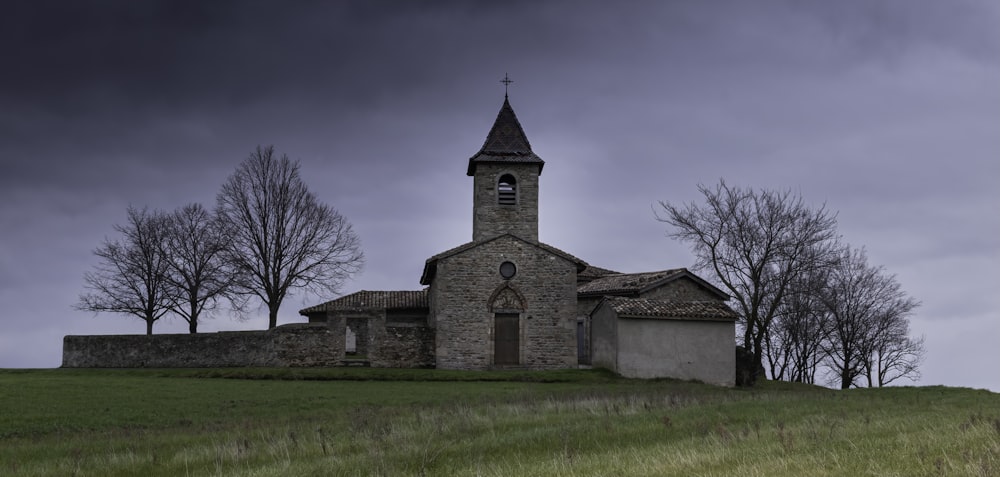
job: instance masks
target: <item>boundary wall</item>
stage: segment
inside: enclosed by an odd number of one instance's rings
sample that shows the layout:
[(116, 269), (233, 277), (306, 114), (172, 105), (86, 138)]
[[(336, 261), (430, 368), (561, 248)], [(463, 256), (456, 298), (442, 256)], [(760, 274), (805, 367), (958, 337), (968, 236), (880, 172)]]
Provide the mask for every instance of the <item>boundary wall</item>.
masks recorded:
[(113, 335), (64, 336), (62, 368), (185, 368), (210, 367), (313, 367), (341, 365), (344, 355), (344, 336), (338, 336), (325, 324), (289, 324), (265, 331), (241, 331), (191, 334)]

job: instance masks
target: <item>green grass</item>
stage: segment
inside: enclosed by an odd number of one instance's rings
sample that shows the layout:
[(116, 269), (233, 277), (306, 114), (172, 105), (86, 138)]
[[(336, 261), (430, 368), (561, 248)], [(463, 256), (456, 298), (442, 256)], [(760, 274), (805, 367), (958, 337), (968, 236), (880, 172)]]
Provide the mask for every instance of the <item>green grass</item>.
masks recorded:
[(455, 372), (428, 370), (345, 369), (82, 370), (0, 371), (0, 475), (154, 476), (195, 475), (485, 475), (613, 475), (788, 476), (811, 475), (1000, 476), (1000, 395), (984, 391), (937, 387), (838, 391), (785, 383), (767, 383), (755, 389), (726, 389), (686, 382), (624, 380), (599, 371), (521, 372)]

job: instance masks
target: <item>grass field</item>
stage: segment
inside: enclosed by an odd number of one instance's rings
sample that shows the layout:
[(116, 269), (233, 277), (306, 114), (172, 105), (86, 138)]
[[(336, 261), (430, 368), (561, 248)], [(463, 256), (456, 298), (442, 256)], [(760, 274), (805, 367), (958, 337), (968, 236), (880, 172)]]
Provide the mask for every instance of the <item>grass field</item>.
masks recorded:
[(784, 383), (766, 383), (755, 389), (727, 389), (686, 382), (622, 380), (598, 371), (474, 373), (418, 370), (327, 369), (242, 369), (226, 370), (0, 370), (0, 475), (109, 476), (231, 475), (236, 476), (309, 475), (455, 475), (820, 476), (825, 475), (932, 476), (943, 475), (1000, 476), (1000, 394), (966, 389), (935, 387), (838, 391)]

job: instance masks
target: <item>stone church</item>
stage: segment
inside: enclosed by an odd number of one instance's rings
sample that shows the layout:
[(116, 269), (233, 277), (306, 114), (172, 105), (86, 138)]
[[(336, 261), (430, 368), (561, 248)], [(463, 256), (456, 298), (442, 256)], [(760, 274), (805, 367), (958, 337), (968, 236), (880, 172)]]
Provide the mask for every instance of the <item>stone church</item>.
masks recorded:
[(473, 240), (428, 258), (419, 281), (425, 288), (411, 291), (360, 291), (299, 311), (313, 324), (325, 323), (337, 339), (333, 351), (339, 364), (386, 367), (434, 367), (442, 369), (562, 369), (588, 365), (607, 368), (625, 376), (646, 378), (667, 377), (733, 385), (735, 373), (735, 314), (726, 304), (727, 294), (684, 268), (638, 273), (621, 273), (597, 267), (555, 247), (538, 241), (540, 177), (546, 162), (534, 153), (507, 96), (481, 149), (468, 160), (466, 173), (473, 179)]

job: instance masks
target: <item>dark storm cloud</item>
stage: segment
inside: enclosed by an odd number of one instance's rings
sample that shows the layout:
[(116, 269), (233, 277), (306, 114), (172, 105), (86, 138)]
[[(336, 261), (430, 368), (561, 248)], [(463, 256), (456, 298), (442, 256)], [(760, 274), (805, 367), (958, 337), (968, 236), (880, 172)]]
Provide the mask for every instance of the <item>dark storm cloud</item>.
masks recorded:
[[(213, 2), (184, 3), (172, 2), (42, 2), (17, 5), (27, 9), (4, 16), (5, 53), (23, 74), (4, 76), (4, 90), (15, 89), (35, 99), (44, 99), (46, 108), (62, 114), (82, 114), (103, 108), (124, 109), (160, 108), (167, 110), (194, 105), (205, 106), (240, 105), (274, 93), (276, 89), (292, 89), (311, 78), (295, 68), (304, 57), (318, 57), (320, 44), (333, 57), (349, 54), (347, 43), (340, 37), (337, 12), (316, 16), (303, 15), (297, 4)], [(330, 18), (330, 29), (321, 29), (302, 24), (290, 25), (310, 19)]]
[[(45, 108), (61, 114), (80, 114), (107, 107), (117, 112), (153, 108), (159, 113), (189, 107), (238, 107), (278, 95), (300, 97), (302, 93), (324, 92), (318, 99), (345, 98), (367, 107), (378, 101), (382, 92), (365, 87), (373, 81), (390, 89), (420, 83), (448, 60), (456, 60), (472, 51), (449, 27), (456, 27), (463, 33), (474, 33), (466, 8), (442, 12), (447, 4), (380, 4), (329, 2), (121, 2), (56, 2), (16, 3), (3, 20), (3, 54), (20, 74), (4, 76), (0, 83), (5, 91), (17, 91), (19, 97), (45, 101)], [(477, 24), (488, 28), (475, 34), (502, 38), (497, 24)]]
[[(197, 167), (207, 159), (191, 151), (193, 145), (209, 146), (221, 139), (245, 144), (240, 156), (254, 144), (292, 135), (303, 128), (326, 129), (326, 134), (358, 135), (357, 124), (378, 120), (379, 111), (426, 108), (423, 102), (408, 100), (416, 90), (436, 91), (436, 109), (427, 111), (428, 118), (456, 106), (442, 90), (427, 88), (431, 82), (449, 89), (463, 82), (465, 72), (453, 65), (477, 53), (447, 27), (457, 25), (466, 33), (501, 38), (500, 21), (479, 22), (487, 27), (477, 32), (468, 19), (476, 11), (464, 8), (446, 10), (447, 4), (394, 6), (391, 13), (366, 3), (186, 2), (39, 2), (13, 4), (2, 18), (0, 53), (17, 74), (0, 76), (0, 157), (5, 170), (0, 182), (13, 187), (29, 182), (48, 182), (71, 188), (75, 183), (123, 185), (124, 179), (109, 176), (109, 171), (144, 163), (158, 170)], [(216, 149), (212, 152), (234, 158), (234, 151)]]

